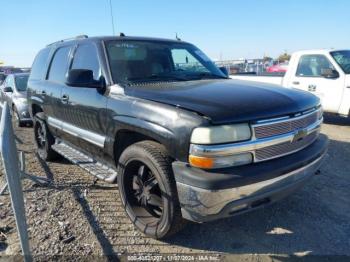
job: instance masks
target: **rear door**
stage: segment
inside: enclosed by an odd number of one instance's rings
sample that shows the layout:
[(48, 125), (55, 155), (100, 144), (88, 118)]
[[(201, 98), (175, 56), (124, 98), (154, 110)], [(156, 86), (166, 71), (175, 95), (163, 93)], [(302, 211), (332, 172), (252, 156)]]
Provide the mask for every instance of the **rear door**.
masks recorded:
[(322, 76), (322, 72), (327, 69), (336, 69), (335, 67), (329, 59), (329, 58), (324, 55), (320, 54), (314, 54), (310, 55), (301, 55), (296, 71), (295, 75), (292, 77), (291, 86), (302, 90), (310, 92), (318, 96), (321, 100), (324, 110), (328, 112), (338, 112), (338, 111), (342, 97), (345, 80), (344, 75), (340, 70), (337, 70), (340, 74), (338, 78), (334, 79), (329, 79)]
[(62, 94), (62, 90), (65, 84), (68, 67), (70, 63), (71, 57), (71, 53), (73, 48), (72, 44), (60, 47), (55, 51), (51, 60), (49, 70), (47, 74), (44, 88), (39, 91), (43, 102), (43, 108), (45, 113), (48, 118), (47, 121), (50, 126), (58, 137), (62, 135), (61, 127), (62, 129), (62, 121), (64, 109), (62, 107), (61, 98)]
[[(62, 96), (65, 100), (61, 100), (61, 106), (63, 110), (63, 115), (62, 113), (64, 137), (66, 140), (87, 152), (96, 155), (94, 156), (102, 155), (104, 146), (106, 132), (105, 127), (106, 119), (105, 121), (107, 98), (101, 91), (96, 88), (87, 87), (83, 86), (75, 87), (65, 85), (62, 91)], [(81, 43), (76, 47), (70, 69), (87, 69), (93, 71), (94, 80), (99, 81), (103, 77), (102, 73), (100, 60), (97, 45), (91, 41), (87, 43)]]

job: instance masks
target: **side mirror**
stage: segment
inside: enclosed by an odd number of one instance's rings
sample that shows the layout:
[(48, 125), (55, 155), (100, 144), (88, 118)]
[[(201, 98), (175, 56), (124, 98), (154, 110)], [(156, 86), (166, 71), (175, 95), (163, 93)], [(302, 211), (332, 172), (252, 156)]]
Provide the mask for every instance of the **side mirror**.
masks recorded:
[(321, 74), (324, 78), (331, 79), (336, 79), (340, 77), (338, 76), (340, 76), (338, 71), (330, 68), (325, 68), (327, 69), (321, 69)]
[(4, 92), (13, 93), (13, 91), (12, 87), (11, 87), (7, 86), (9, 87), (4, 87), (3, 91), (4, 89)]
[(73, 69), (68, 72), (68, 75), (66, 83), (66, 84), (70, 86), (77, 87), (85, 87), (96, 88), (100, 88), (104, 86), (104, 81), (98, 81), (94, 79), (92, 70), (84, 69)]
[(229, 73), (226, 67), (219, 67), (220, 71), (227, 77), (229, 77)]

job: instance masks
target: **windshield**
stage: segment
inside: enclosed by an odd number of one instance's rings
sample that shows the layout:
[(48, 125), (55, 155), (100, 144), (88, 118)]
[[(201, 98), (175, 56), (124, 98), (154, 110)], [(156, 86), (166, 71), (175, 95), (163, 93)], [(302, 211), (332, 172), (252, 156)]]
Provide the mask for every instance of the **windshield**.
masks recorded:
[(350, 74), (350, 50), (346, 50), (348, 51), (337, 51), (331, 52), (331, 54), (332, 56), (345, 73), (346, 74)]
[(219, 78), (227, 78), (202, 51), (190, 44), (182, 43), (142, 41), (107, 41), (106, 47), (112, 75), (114, 82), (123, 83), (127, 83), (151, 81), (182, 81), (198, 79)]
[(26, 91), (27, 87), (27, 83), (28, 81), (29, 75), (17, 75), (19, 76), (15, 76), (15, 82), (17, 91), (21, 92), (22, 91)]

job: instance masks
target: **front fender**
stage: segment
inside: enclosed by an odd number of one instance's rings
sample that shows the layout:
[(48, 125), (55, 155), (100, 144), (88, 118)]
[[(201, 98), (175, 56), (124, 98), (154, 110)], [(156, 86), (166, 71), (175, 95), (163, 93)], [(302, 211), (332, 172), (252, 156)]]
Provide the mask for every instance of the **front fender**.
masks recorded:
[(147, 121), (142, 119), (126, 116), (115, 116), (113, 119), (114, 124), (113, 125), (113, 132), (110, 132), (111, 135), (108, 138), (108, 151), (113, 153), (114, 147), (114, 141), (117, 133), (122, 130), (125, 131), (129, 131), (138, 133), (151, 138), (159, 142), (165, 146), (172, 157), (175, 157), (176, 153), (174, 142), (175, 140), (175, 134), (170, 130), (158, 124)]

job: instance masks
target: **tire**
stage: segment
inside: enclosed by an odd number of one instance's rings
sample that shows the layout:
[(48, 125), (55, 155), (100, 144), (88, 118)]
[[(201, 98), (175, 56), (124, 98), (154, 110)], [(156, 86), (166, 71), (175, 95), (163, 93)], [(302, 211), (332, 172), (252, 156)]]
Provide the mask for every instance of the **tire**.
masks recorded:
[(55, 139), (50, 132), (44, 120), (43, 121), (44, 117), (43, 113), (37, 113), (34, 117), (34, 124), (33, 122), (34, 130), (34, 138), (37, 148), (38, 156), (45, 161), (51, 161), (56, 160), (60, 156), (52, 149), (52, 145), (55, 143)]
[(15, 106), (13, 106), (12, 111), (13, 116), (15, 117), (16, 123), (16, 127), (24, 127), (25, 124), (20, 120), (20, 117), (18, 112)]
[(166, 238), (180, 231), (186, 224), (182, 217), (176, 187), (176, 185), (171, 165), (171, 160), (163, 146), (153, 141), (142, 141), (129, 146), (121, 155), (118, 162), (118, 184), (121, 200), (126, 213), (137, 229), (146, 235), (158, 239)]

